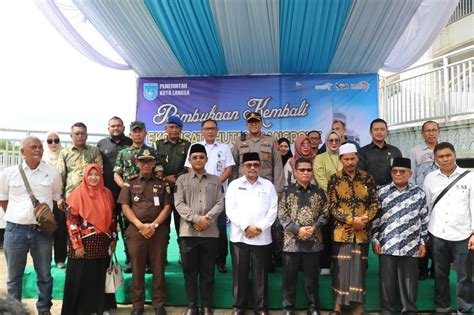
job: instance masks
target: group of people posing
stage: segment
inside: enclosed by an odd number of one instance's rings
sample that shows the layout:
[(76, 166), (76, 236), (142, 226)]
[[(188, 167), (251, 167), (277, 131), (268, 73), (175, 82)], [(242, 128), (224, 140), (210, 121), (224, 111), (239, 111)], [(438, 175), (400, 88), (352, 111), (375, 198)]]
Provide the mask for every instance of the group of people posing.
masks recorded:
[[(456, 165), (455, 148), (448, 142), (438, 142), (439, 125), (431, 120), (422, 125), (423, 143), (412, 149), (409, 158), (403, 157), (400, 150), (386, 142), (388, 130), (385, 120), (375, 119), (370, 125), (371, 143), (361, 148), (346, 137), (344, 121), (334, 120), (323, 144), (320, 131), (312, 131), (295, 139), (293, 156), (290, 142), (283, 138), (277, 141), (261, 132), (262, 116), (256, 111), (246, 116), (247, 133), (230, 146), (217, 141), (218, 123), (212, 118), (201, 123), (202, 141), (193, 145), (181, 137), (183, 123), (177, 116), (170, 116), (165, 127), (166, 137), (149, 146), (145, 143), (146, 125), (140, 121), (131, 122), (128, 138), (124, 133), (124, 122), (118, 117), (112, 117), (108, 124), (109, 135), (93, 146), (87, 144), (87, 126), (76, 122), (71, 128), (72, 146), (61, 149), (59, 134), (49, 131), (43, 145), (37, 137), (27, 137), (21, 142), (22, 164), (8, 168), (0, 174), (0, 204), (5, 211), (6, 226), (4, 248), (8, 270), (7, 289), (9, 297), (21, 300), (22, 282), (27, 252), (31, 253), (38, 281), (38, 314), (50, 314), (53, 281), (50, 272), (53, 243), (56, 268), (66, 268), (62, 314), (100, 314), (115, 307), (115, 295), (105, 293), (105, 274), (117, 242), (119, 226), (126, 257), (125, 272), (132, 272), (132, 315), (143, 315), (145, 299), (145, 273), (153, 273), (152, 302), (156, 314), (164, 315), (167, 293), (165, 273), (171, 218), (176, 229), (188, 305), (185, 315), (211, 315), (215, 270), (227, 273), (226, 260), (230, 246), (233, 278), (233, 315), (244, 315), (248, 306), (250, 278), (252, 282), (253, 308), (256, 315), (268, 315), (268, 274), (276, 266), (282, 266), (283, 276), (282, 308), (285, 315), (294, 315), (298, 272), (303, 271), (308, 315), (320, 314), (319, 276), (331, 274), (335, 314), (340, 314), (349, 307), (355, 315), (363, 313), (365, 282), (370, 242), (375, 254), (379, 255), (382, 314), (396, 314), (396, 299), (400, 296), (403, 314), (416, 314), (417, 282), (429, 276), (427, 256), (432, 258), (431, 273), (435, 280), (434, 300), (437, 312), (451, 312), (449, 274), (452, 262), (457, 273), (457, 312), (469, 313), (474, 304), (474, 289), (472, 284), (471, 253), (474, 248), (474, 175)], [(53, 209), (58, 226), (53, 238), (41, 232), (36, 221), (31, 200), (21, 176), (19, 167), (24, 171), (36, 198)], [(230, 231), (227, 235), (227, 217), (230, 222)]]

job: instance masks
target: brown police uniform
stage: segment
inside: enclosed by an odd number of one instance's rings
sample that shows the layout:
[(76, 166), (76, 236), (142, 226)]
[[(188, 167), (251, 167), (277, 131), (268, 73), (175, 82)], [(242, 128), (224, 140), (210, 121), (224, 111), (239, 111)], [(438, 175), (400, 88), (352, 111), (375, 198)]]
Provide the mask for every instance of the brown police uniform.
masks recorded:
[(260, 176), (271, 181), (275, 185), (275, 190), (279, 193), (283, 191), (284, 185), (284, 178), (283, 167), (280, 154), (277, 147), (276, 141), (270, 136), (261, 133), (261, 135), (257, 137), (251, 137), (247, 136), (245, 140), (238, 139), (232, 149), (233, 158), (236, 164), (234, 171), (233, 180), (244, 175), (241, 168), (243, 155), (248, 152), (258, 152), (261, 164), (261, 171)]
[[(132, 301), (134, 309), (138, 309), (143, 308), (145, 300), (145, 294), (144, 279), (147, 257), (151, 263), (153, 278), (152, 304), (156, 308), (163, 306), (166, 299), (166, 283), (164, 272), (166, 261), (166, 251), (169, 232), (169, 225), (165, 224), (160, 224), (151, 238), (145, 239), (139, 232), (137, 228), (134, 224), (130, 224), (126, 232), (126, 239), (130, 256), (132, 271), (133, 275), (132, 282)], [(127, 181), (131, 187), (123, 187), (118, 199), (119, 203), (130, 206), (136, 217), (143, 223), (151, 223), (158, 217), (164, 206), (172, 204), (172, 196), (169, 190), (169, 186), (165, 185), (164, 181), (152, 176), (147, 178), (141, 176)], [(155, 207), (154, 197), (159, 197), (159, 205)]]

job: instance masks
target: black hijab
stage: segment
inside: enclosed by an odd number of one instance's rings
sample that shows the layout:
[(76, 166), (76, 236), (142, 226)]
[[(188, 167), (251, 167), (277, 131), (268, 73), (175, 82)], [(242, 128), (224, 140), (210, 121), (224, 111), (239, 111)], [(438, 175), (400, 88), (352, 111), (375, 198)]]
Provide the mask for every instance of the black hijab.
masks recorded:
[(287, 143), (290, 149), (289, 150), (285, 155), (281, 155), (282, 161), (282, 165), (285, 166), (288, 159), (292, 157), (293, 155), (291, 149), (291, 145), (288, 139), (286, 138), (281, 138), (277, 140), (278, 144), (281, 144), (283, 142)]

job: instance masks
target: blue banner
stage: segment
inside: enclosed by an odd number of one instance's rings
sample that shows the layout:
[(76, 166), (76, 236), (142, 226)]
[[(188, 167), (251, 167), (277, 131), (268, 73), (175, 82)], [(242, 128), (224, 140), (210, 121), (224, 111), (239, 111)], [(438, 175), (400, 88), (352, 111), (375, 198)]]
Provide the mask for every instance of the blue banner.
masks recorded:
[(299, 134), (312, 130), (322, 130), (324, 137), (334, 119), (346, 122), (347, 136), (363, 145), (370, 143), (369, 126), (371, 121), (378, 117), (378, 76), (374, 74), (362, 74), (360, 75), (316, 75), (294, 76), (250, 76), (228, 77), (139, 78), (138, 85), (137, 119), (145, 122), (148, 130), (147, 140), (149, 144), (162, 137), (167, 118), (172, 115), (178, 115), (184, 123), (183, 136), (192, 142), (201, 141), (200, 129), (202, 120), (211, 119), (218, 121), (220, 133), (218, 138), (225, 143), (233, 143), (242, 130), (246, 132), (245, 115), (252, 111), (261, 112), (263, 119), (263, 131), (272, 135), (276, 138), (283, 136), (293, 141)]

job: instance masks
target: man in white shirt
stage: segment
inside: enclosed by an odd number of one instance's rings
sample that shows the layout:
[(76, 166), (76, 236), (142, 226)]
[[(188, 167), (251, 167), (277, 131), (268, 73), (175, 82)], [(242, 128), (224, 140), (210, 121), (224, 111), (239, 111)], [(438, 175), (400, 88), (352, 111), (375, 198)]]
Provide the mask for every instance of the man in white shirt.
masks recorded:
[[(52, 237), (40, 232), (34, 213), (34, 208), (20, 173), (18, 164), (4, 170), (0, 175), (0, 205), (5, 211), (6, 229), (4, 243), (4, 251), (7, 263), (7, 292), (9, 297), (20, 300), (22, 295), (22, 282), (28, 251), (31, 255), (37, 276), (38, 298), (36, 305), (39, 315), (50, 315), (53, 281), (50, 271), (52, 252)], [(61, 200), (62, 184), (59, 172), (54, 168), (41, 161), (43, 153), (43, 147), (41, 142), (38, 138), (29, 136), (21, 141), (21, 152), (24, 158), (24, 162), (20, 166), (24, 171), (35, 197), (41, 202), (47, 203), (52, 210), (53, 200), (57, 201)]]
[[(218, 126), (217, 121), (211, 119), (207, 119), (201, 123), (201, 130), (204, 140), (200, 142), (206, 149), (208, 161), (205, 166), (205, 169), (207, 173), (218, 176), (223, 186), (224, 194), (226, 191), (228, 178), (232, 175), (235, 163), (232, 154), (230, 146), (224, 144), (217, 140)], [(226, 261), (228, 253), (228, 245), (226, 221), (226, 213), (224, 209), (218, 217), (217, 222), (219, 230), (219, 237), (216, 261), (217, 269), (220, 273), (227, 273)], [(189, 172), (193, 171), (189, 159), (189, 151), (184, 167), (187, 167)]]
[(268, 315), (267, 305), (268, 283), (268, 261), (270, 257), (270, 246), (272, 242), (271, 227), (277, 216), (278, 200), (275, 188), (271, 182), (259, 176), (261, 169), (259, 154), (255, 152), (248, 152), (242, 156), (242, 166), (243, 176), (231, 182), (228, 188), (226, 198), (226, 212), (231, 222), (230, 235), (230, 245), (233, 269), (233, 285), (234, 299), (232, 315), (244, 315), (247, 307), (248, 277), (250, 266), (252, 266), (253, 292), (253, 304), (256, 315)]
[(453, 185), (442, 197), (438, 198), (447, 186), (462, 175), (466, 170), (457, 166), (455, 150), (452, 144), (445, 142), (435, 145), (434, 152), (435, 160), (440, 169), (432, 172), (427, 175), (424, 182), (424, 189), (431, 212), (428, 229), (432, 236), (432, 250), (435, 267), (435, 304), (437, 312), (451, 312), (449, 284), (450, 261), (454, 261), (454, 267), (457, 274), (457, 302), (458, 314), (469, 313), (474, 305), (474, 287), (471, 280), (471, 260), (470, 251), (474, 250), (474, 173), (468, 173)]

